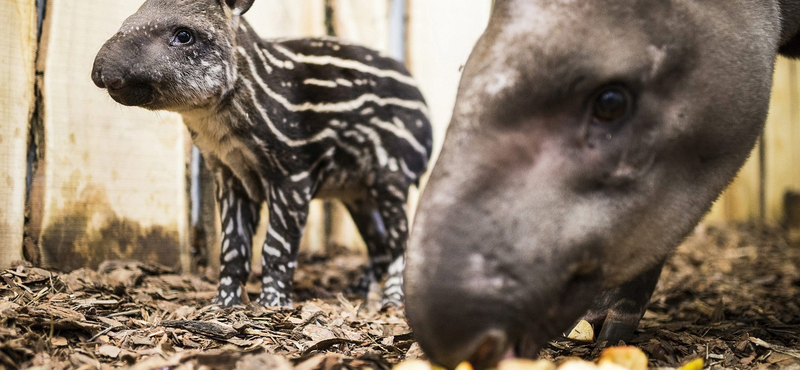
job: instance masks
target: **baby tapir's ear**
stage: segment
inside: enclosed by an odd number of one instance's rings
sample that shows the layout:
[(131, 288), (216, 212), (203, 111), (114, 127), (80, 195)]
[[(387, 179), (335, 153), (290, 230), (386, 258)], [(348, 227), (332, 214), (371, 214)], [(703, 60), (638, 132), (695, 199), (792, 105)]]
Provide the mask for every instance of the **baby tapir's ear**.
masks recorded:
[(248, 11), (253, 4), (254, 0), (223, 0), (223, 3), (227, 5), (232, 11), (235, 16), (241, 15)]

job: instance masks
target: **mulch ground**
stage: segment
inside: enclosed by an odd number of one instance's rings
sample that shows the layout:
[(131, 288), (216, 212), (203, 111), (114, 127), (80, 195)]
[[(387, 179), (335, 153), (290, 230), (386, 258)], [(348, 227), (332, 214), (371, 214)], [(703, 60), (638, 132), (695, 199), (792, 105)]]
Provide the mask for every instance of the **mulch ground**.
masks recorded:
[[(0, 272), (0, 369), (30, 368), (47, 369), (256, 369), (332, 370), (357, 368), (388, 369), (400, 360), (423, 357), (400, 311), (379, 312), (371, 299), (341, 294), (358, 276), (365, 257), (337, 249), (327, 258), (304, 256), (295, 279), (296, 306), (290, 309), (273, 309), (250, 305), (225, 310), (208, 305), (216, 285), (198, 275), (177, 274), (167, 268), (135, 262), (108, 261), (96, 270), (81, 269), (64, 275), (22, 264)], [(800, 243), (789, 242), (786, 233), (776, 228), (743, 225), (720, 227), (699, 227), (668, 262), (649, 309), (632, 343), (649, 355), (651, 367), (676, 368), (692, 358), (702, 357), (711, 368), (761, 369), (766, 368), (800, 368)], [(592, 360), (603, 346), (558, 339), (541, 352), (541, 357), (559, 362), (570, 355)], [(247, 286), (255, 294), (257, 286)]]

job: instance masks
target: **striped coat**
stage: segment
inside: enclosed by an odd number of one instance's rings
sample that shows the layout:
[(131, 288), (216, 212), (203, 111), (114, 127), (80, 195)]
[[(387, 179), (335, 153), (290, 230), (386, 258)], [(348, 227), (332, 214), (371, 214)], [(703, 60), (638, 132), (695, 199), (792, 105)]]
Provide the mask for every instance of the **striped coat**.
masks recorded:
[[(384, 304), (402, 301), (403, 254), (408, 228), (405, 206), (409, 187), (417, 182), (428, 165), (432, 142), (427, 108), (415, 83), (401, 63), (370, 49), (330, 39), (261, 40), (246, 22), (221, 9), (215, 0), (198, 0), (191, 5), (183, 0), (149, 0), (106, 45), (96, 59), (93, 77), (98, 86), (107, 87), (112, 97), (124, 104), (178, 111), (215, 176), (222, 231), (220, 284), (216, 301), (225, 306), (241, 303), (242, 286), (250, 273), (251, 243), (262, 203), (269, 206), (269, 227), (262, 255), (262, 290), (258, 302), (264, 305), (289, 305), (291, 284), (300, 240), (312, 197), (335, 197), (344, 201), (369, 249), (370, 267), (362, 284), (384, 279)], [(153, 3), (176, 2), (197, 8), (204, 22), (218, 19), (234, 26), (205, 34), (190, 26), (180, 35), (182, 28), (163, 27), (173, 33), (170, 51), (182, 53), (139, 71), (116, 72), (117, 68), (137, 69), (137, 62), (119, 68), (120, 48), (147, 27), (157, 35), (160, 8)], [(133, 97), (107, 86), (125, 84), (114, 79), (115, 74), (123, 76), (142, 75), (149, 89)], [(191, 39), (191, 45), (182, 42)]]

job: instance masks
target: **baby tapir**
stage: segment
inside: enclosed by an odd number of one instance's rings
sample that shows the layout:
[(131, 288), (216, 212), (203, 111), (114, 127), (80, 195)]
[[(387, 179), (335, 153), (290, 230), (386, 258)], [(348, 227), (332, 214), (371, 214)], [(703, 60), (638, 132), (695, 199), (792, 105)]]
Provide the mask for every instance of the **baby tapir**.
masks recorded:
[(267, 306), (288, 305), (301, 235), (307, 218), (309, 202), (315, 197), (337, 197), (345, 203), (368, 247), (370, 263), (367, 279), (386, 279), (383, 292), (383, 304), (398, 304), (403, 300), (402, 277), (407, 230), (406, 203), (408, 189), (425, 171), (431, 150), (431, 131), (423, 98), (403, 64), (366, 48), (342, 43), (331, 39), (261, 40), (242, 17), (254, 0), (147, 0), (100, 49), (93, 66), (92, 80), (123, 105), (179, 112), (215, 177), (222, 230), (220, 282), (216, 302), (225, 306), (242, 303), (242, 285), (250, 274), (251, 240), (263, 201), (269, 206), (269, 226), (262, 254), (263, 274), (259, 303)]
[(535, 356), (540, 345), (563, 332), (583, 315), (597, 324), (602, 340), (629, 336), (639, 321), (667, 254), (692, 230), (749, 155), (766, 119), (775, 54), (800, 55), (800, 1), (796, 0), (569, 0), (495, 0), (488, 28), (475, 47), (463, 72), (454, 113), (441, 154), (422, 197), (407, 252), (406, 281), (406, 315), (423, 350), (436, 362), (449, 368), (468, 358), (478, 367), (487, 367), (512, 350), (521, 356)]

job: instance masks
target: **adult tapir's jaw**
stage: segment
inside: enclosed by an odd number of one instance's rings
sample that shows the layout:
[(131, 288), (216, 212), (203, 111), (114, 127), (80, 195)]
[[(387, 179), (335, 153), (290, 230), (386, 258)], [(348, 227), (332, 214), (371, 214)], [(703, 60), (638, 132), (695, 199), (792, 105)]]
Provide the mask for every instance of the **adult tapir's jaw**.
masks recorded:
[(495, 362), (506, 349), (516, 345), (519, 355), (533, 357), (540, 345), (569, 327), (601, 291), (626, 282), (658, 265), (693, 228), (741, 165), (755, 141), (766, 114), (778, 33), (768, 17), (777, 17), (775, 9), (761, 3), (725, 0), (707, 2), (627, 0), (604, 2), (572, 1), (497, 0), (488, 28), (465, 67), (454, 114), (441, 155), (421, 199), (407, 253), (406, 276), (406, 313), (417, 338), (432, 360), (448, 367), (468, 358), (483, 363)]

